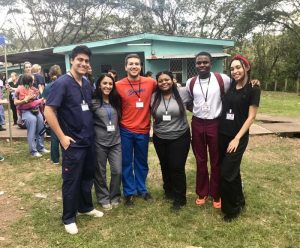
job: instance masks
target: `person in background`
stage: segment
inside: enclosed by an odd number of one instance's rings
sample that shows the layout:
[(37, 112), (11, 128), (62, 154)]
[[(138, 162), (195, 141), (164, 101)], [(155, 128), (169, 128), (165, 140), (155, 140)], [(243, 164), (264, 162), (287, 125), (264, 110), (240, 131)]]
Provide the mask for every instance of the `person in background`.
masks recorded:
[(229, 222), (238, 217), (245, 205), (245, 200), (242, 188), (240, 169), (242, 158), (247, 146), (249, 138), (249, 129), (255, 119), (259, 105), (260, 99), (260, 88), (257, 86), (252, 87), (250, 83), (250, 72), (251, 68), (250, 63), (246, 58), (240, 55), (235, 55), (231, 61), (230, 66), (230, 73), (233, 80), (230, 88), (221, 101), (223, 106), (220, 120), (219, 135), (220, 166), (221, 182), (220, 188), (222, 203), (222, 211), (224, 214), (224, 220)]
[(9, 92), (9, 99), (11, 108), (13, 115), (13, 121), (14, 121), (13, 125), (17, 125), (18, 117), (17, 111), (16, 107), (14, 103), (15, 92), (18, 87), (18, 76), (16, 72), (12, 72), (10, 76), (11, 76), (7, 84), (7, 89)]
[(147, 71), (145, 75), (145, 77), (150, 77), (151, 78), (153, 74), (151, 71)]
[[(61, 69), (59, 65), (52, 65), (49, 71), (50, 81), (46, 86), (44, 92), (43, 91), (43, 96), (46, 102), (52, 87), (55, 81), (56, 80), (60, 77), (62, 73)], [(50, 152), (51, 160), (55, 165), (59, 164), (59, 156), (60, 158), (59, 149), (59, 141), (56, 135), (53, 131), (52, 128), (50, 132), (51, 140), (51, 147)]]
[(112, 76), (114, 79), (116, 83), (118, 80), (118, 78), (117, 71), (113, 69), (109, 69), (111, 70), (108, 70), (108, 74)]
[[(5, 125), (5, 114), (3, 105), (0, 102), (0, 131), (4, 131), (6, 130)], [(4, 74), (0, 73), (0, 100), (2, 100), (3, 96), (3, 92), (2, 92), (4, 87), (4, 83), (3, 79), (4, 81), (3, 75)]]
[(86, 72), (85, 76), (90, 83), (93, 88), (95, 87), (94, 84), (95, 83), (94, 80), (95, 82), (93, 75), (93, 73), (91, 65), (89, 65), (87, 70), (87, 74)]
[[(96, 88), (93, 101), (92, 102), (92, 110), (94, 119), (95, 139), (96, 163), (96, 168), (94, 185), (97, 199), (97, 201), (105, 210), (109, 210), (119, 205), (121, 194), (120, 188), (121, 184), (122, 161), (121, 146), (121, 142), (119, 126), (119, 122), (121, 115), (121, 103), (120, 98), (115, 88), (115, 82), (112, 76), (108, 74), (102, 74), (96, 82)], [(107, 184), (106, 173), (107, 161), (109, 162), (110, 168), (110, 185), (108, 188)]]
[(34, 81), (33, 86), (39, 90), (40, 94), (41, 96), (43, 92), (45, 87), (45, 79), (43, 75), (41, 73), (41, 66), (37, 64), (33, 64), (35, 65), (32, 65), (31, 72), (34, 78)]
[(14, 104), (18, 107), (21, 113), (21, 118), (25, 123), (27, 130), (27, 139), (29, 147), (29, 151), (32, 156), (36, 157), (40, 157), (43, 155), (40, 153), (49, 153), (49, 151), (44, 148), (44, 136), (39, 134), (44, 127), (43, 117), (40, 111), (40, 105), (43, 104), (42, 99), (38, 99), (39, 95), (39, 91), (33, 86), (33, 79), (32, 75), (28, 74), (24, 74), (22, 77), (22, 84), (16, 89), (15, 94)]
[(162, 175), (165, 198), (173, 200), (171, 210), (180, 210), (182, 206), (186, 205), (186, 181), (185, 166), (190, 146), (191, 135), (186, 113), (185, 106), (192, 100), (185, 87), (177, 88), (177, 85), (173, 81), (173, 74), (168, 71), (161, 71), (156, 76), (157, 84), (158, 86), (152, 96), (151, 105), (151, 112), (154, 120), (153, 123), (153, 143), (160, 162)]

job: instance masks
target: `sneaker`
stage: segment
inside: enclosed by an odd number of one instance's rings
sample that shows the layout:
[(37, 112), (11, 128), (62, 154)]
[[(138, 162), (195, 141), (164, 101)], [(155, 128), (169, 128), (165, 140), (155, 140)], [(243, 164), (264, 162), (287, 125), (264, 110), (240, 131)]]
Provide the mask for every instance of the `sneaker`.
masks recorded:
[(146, 201), (153, 200), (153, 199), (150, 193), (146, 192), (146, 193), (139, 194), (138, 196), (142, 198)]
[(66, 232), (73, 235), (78, 233), (78, 229), (76, 223), (72, 223), (70, 224), (66, 224), (64, 225), (65, 227)]
[(80, 215), (86, 215), (91, 216), (97, 218), (99, 218), (103, 216), (104, 214), (104, 213), (98, 210), (94, 209), (88, 212), (82, 213), (77, 213)]
[(50, 151), (44, 148), (38, 152), (42, 153), (50, 153)]
[(109, 203), (107, 204), (102, 204), (102, 208), (105, 210), (111, 210), (112, 209), (112, 205)]
[(220, 197), (217, 201), (213, 200), (213, 208), (217, 209), (221, 209), (221, 199)]
[(119, 206), (120, 202), (121, 201), (115, 201), (117, 202), (112, 202), (111, 204), (113, 208), (117, 208)]
[(38, 152), (36, 152), (31, 155), (34, 157), (42, 157), (42, 154)]
[(53, 165), (59, 165), (59, 162), (53, 162)]
[(126, 198), (125, 196), (125, 201), (124, 205), (127, 207), (133, 207), (134, 205), (134, 197), (132, 196), (127, 196)]
[(7, 129), (2, 126), (0, 126), (0, 131), (7, 131), (5, 130)]
[(207, 196), (203, 197), (200, 197), (200, 196), (196, 199), (195, 203), (196, 205), (201, 206), (205, 204), (207, 199)]
[(4, 157), (0, 156), (0, 162), (3, 161), (4, 161)]

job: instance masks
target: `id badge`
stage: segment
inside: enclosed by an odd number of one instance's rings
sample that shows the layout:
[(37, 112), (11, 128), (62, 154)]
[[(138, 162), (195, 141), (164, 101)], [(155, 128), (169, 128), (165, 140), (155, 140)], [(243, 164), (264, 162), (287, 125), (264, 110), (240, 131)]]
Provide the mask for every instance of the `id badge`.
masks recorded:
[(210, 106), (205, 103), (205, 104), (201, 106), (201, 110), (204, 112), (210, 112)]
[(143, 108), (144, 106), (143, 102), (141, 101), (137, 101), (136, 104), (136, 108)]
[(84, 103), (81, 104), (82, 111), (88, 111), (89, 109), (89, 108), (88, 104)]
[(233, 114), (231, 108), (227, 114), (226, 112), (226, 119), (229, 120), (234, 120), (234, 112)]
[(163, 117), (162, 120), (165, 121), (171, 121), (171, 115), (168, 115), (166, 114), (161, 117)]
[(107, 125), (107, 132), (114, 132), (115, 130), (115, 126), (113, 125)]

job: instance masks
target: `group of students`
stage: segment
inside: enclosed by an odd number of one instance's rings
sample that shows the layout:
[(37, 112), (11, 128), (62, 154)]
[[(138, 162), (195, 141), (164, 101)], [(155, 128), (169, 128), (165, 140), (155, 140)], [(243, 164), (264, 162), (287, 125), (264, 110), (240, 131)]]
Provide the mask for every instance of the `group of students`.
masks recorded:
[[(121, 199), (121, 182), (123, 188), (124, 204), (128, 207), (134, 207), (136, 196), (148, 201), (153, 198), (147, 188), (146, 181), (149, 169), (148, 164), (148, 150), (151, 114), (153, 118), (153, 142), (161, 167), (165, 199), (172, 199), (172, 210), (179, 210), (187, 203), (186, 194), (187, 185), (186, 181), (185, 166), (191, 142), (197, 165), (196, 186), (196, 205), (205, 205), (211, 195), (213, 202), (213, 207), (222, 209), (225, 221), (230, 221), (239, 216), (245, 204), (241, 181), (240, 170), (241, 159), (246, 148), (249, 136), (249, 127), (253, 122), (259, 105), (260, 87), (250, 85), (250, 62), (241, 55), (234, 56), (230, 64), (231, 78), (223, 74), (211, 73), (212, 59), (210, 53), (202, 52), (196, 55), (195, 62), (198, 75), (188, 80), (185, 87), (179, 87), (174, 83), (172, 73), (168, 71), (159, 72), (155, 79), (140, 76), (141, 69), (141, 60), (137, 54), (128, 54), (125, 59), (125, 70), (128, 76), (116, 82), (110, 74), (101, 75), (95, 84), (95, 90), (85, 76), (90, 64), (91, 50), (85, 46), (77, 46), (71, 51), (71, 68), (69, 72), (59, 77), (52, 85), (48, 95), (44, 112), (46, 120), (60, 142), (62, 149), (62, 174), (63, 214), (62, 218), (66, 231), (71, 234), (77, 234), (76, 214), (85, 214), (95, 217), (102, 217), (103, 213), (93, 207), (91, 190), (94, 183), (98, 203), (106, 210), (119, 206)], [(191, 135), (186, 113), (186, 108), (193, 112)], [(107, 160), (110, 164), (111, 178), (109, 186), (107, 185), (106, 172)], [(207, 167), (207, 148), (209, 153), (211, 168), (210, 178)]]

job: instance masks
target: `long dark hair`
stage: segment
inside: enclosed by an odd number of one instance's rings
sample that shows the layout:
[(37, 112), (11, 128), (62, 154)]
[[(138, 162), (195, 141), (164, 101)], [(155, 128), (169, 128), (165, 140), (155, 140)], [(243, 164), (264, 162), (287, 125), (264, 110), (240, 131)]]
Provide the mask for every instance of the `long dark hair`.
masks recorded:
[[(177, 86), (174, 82), (171, 89), (171, 90), (179, 107), (180, 113), (180, 114), (183, 118), (185, 114), (185, 108), (177, 88)], [(154, 118), (156, 119), (156, 115), (157, 109), (161, 102), (163, 95), (161, 90), (157, 86), (155, 93), (156, 93), (154, 99), (151, 111)], [(156, 77), (157, 83), (159, 77), (164, 74), (169, 76), (173, 82), (174, 77), (171, 71), (162, 71), (157, 73)]]
[(112, 107), (116, 109), (118, 116), (119, 122), (121, 119), (121, 100), (119, 95), (117, 91), (116, 90), (115, 81), (113, 77), (111, 75), (107, 74), (102, 74), (97, 80), (95, 85), (96, 89), (95, 89), (93, 98), (95, 99), (99, 99), (100, 101), (100, 108), (103, 104), (103, 99), (102, 92), (100, 89), (100, 84), (102, 80), (106, 77), (112, 79), (113, 85), (112, 91), (110, 92), (109, 97), (109, 102), (112, 106)]

